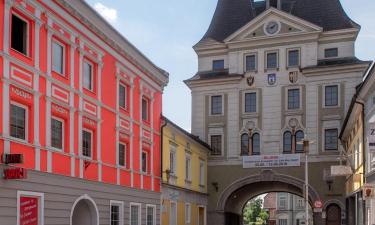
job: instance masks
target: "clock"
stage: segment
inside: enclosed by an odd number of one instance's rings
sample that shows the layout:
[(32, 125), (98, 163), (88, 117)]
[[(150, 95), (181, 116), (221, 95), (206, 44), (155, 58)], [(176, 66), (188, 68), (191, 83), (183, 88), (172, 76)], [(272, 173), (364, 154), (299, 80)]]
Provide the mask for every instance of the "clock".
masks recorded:
[(279, 23), (275, 21), (271, 21), (266, 24), (265, 25), (264, 29), (266, 33), (266, 34), (270, 35), (274, 35), (278, 33), (280, 30), (280, 25)]

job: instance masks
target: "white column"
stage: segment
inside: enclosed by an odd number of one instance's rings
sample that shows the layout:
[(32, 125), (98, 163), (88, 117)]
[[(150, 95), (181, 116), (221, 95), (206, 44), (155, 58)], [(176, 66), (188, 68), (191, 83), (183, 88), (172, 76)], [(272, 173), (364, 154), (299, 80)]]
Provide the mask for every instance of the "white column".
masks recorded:
[(133, 154), (133, 139), (134, 137), (133, 132), (134, 110), (133, 103), (133, 99), (134, 83), (132, 78), (130, 85), (130, 97), (129, 95), (130, 101), (130, 138), (129, 147), (130, 151), (129, 155), (130, 159), (130, 164), (131, 182), (131, 187), (134, 187), (134, 173)]
[[(33, 76), (34, 82), (33, 81), (34, 87), (33, 88), (34, 92), (34, 134), (35, 156), (35, 170), (40, 170), (40, 132), (39, 125), (40, 127), (40, 104), (39, 97), (40, 99), (39, 88), (39, 73), (34, 73), (34, 78)], [(40, 32), (41, 22), (38, 20), (35, 24), (35, 67), (37, 71), (39, 71), (40, 59), (39, 49), (41, 48), (39, 47), (40, 41)], [(36, 9), (36, 14), (38, 19), (39, 19), (41, 13), (39, 9)]]
[[(51, 73), (52, 69), (51, 55), (52, 51), (52, 42), (51, 44), (52, 37), (52, 33), (49, 28), (48, 30), (47, 41), (47, 73), (46, 100), (46, 133), (46, 146), (48, 151), (47, 152), (47, 172), (52, 172), (52, 153), (49, 148), (51, 147), (51, 135), (50, 131), (51, 125), (51, 95), (52, 97), (51, 83), (50, 78), (52, 77)], [(51, 28), (52, 27), (52, 23), (51, 19), (48, 19), (48, 24)]]
[[(75, 61), (74, 59), (76, 48), (75, 46), (70, 46), (70, 85), (71, 89), (70, 94), (70, 101), (69, 128), (69, 144), (71, 163), (71, 176), (73, 177), (75, 176), (75, 172), (76, 164), (75, 166), (74, 137), (75, 137), (74, 132), (75, 132), (74, 125), (74, 116), (75, 112), (74, 107), (74, 83), (75, 79), (74, 75), (75, 69)], [(70, 42), (75, 43), (75, 38), (73, 35)]]
[(142, 168), (143, 164), (142, 163), (142, 155), (143, 145), (142, 147), (143, 139), (143, 127), (142, 110), (142, 103), (143, 93), (142, 86), (140, 83), (140, 92), (139, 105), (140, 119), (140, 123), (139, 146), (140, 151), (139, 155), (140, 163), (140, 167), (139, 171), (140, 173), (141, 189), (145, 188), (144, 187), (143, 180), (144, 178)]
[(150, 115), (151, 135), (151, 141), (150, 158), (150, 163), (151, 167), (150, 169), (152, 186), (152, 191), (154, 191), (154, 177), (155, 179), (154, 172), (154, 147), (155, 149), (154, 142), (154, 127), (153, 114), (154, 96), (155, 95), (152, 95), (150, 101)]
[[(119, 134), (120, 121), (119, 110), (119, 88), (120, 80), (119, 75), (120, 77), (120, 72), (119, 68), (117, 68), (116, 75), (117, 75), (116, 82), (116, 149), (116, 164), (117, 172), (116, 177), (117, 185), (120, 185), (120, 175), (119, 158), (119, 143), (120, 139)], [(127, 151), (129, 150), (127, 149), (126, 149)]]
[(79, 94), (80, 92), (79, 99), (79, 106), (78, 125), (78, 147), (79, 151), (78, 152), (80, 161), (79, 168), (79, 172), (80, 178), (83, 178), (83, 171), (84, 169), (82, 155), (82, 119), (83, 101), (82, 96), (83, 92), (82, 81), (82, 71), (83, 55), (82, 51), (83, 47), (82, 41), (81, 40), (80, 45), (81, 45), (79, 51), (80, 49), (79, 62)]
[[(97, 126), (97, 151), (98, 171), (98, 179), (101, 183), (102, 179), (102, 170), (101, 151), (101, 124), (102, 120), (101, 113), (101, 107), (102, 106), (98, 105), (97, 116), (98, 121)], [(102, 77), (102, 66), (103, 68), (102, 62), (102, 58), (100, 55), (100, 61), (98, 67), (98, 75), (97, 73), (98, 79), (97, 78), (98, 84), (98, 100), (101, 104), (102, 100), (102, 81), (101, 83)]]

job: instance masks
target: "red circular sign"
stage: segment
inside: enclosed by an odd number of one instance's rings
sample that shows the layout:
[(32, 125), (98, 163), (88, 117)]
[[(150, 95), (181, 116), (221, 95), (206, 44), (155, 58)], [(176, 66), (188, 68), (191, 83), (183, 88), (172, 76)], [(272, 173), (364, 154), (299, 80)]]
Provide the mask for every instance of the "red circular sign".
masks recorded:
[(314, 208), (322, 208), (323, 206), (323, 205), (322, 201), (318, 200), (314, 202)]

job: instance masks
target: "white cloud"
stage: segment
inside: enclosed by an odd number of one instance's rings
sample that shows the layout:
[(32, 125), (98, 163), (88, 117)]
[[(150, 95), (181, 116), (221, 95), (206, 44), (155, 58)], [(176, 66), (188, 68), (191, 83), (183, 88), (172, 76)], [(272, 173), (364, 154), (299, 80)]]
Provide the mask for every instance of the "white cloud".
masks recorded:
[(106, 6), (99, 2), (96, 2), (94, 6), (95, 10), (108, 21), (112, 23), (115, 23), (117, 20), (117, 10), (113, 8), (110, 8)]

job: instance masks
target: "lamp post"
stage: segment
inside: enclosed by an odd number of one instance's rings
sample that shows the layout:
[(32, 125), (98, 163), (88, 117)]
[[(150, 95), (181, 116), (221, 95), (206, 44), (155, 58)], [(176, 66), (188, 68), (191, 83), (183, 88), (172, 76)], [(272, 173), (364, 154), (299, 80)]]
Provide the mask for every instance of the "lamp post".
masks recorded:
[(309, 144), (309, 140), (305, 139), (304, 141), (303, 139), (303, 143), (305, 155), (305, 216), (306, 220), (305, 224), (308, 225), (309, 225), (309, 204), (308, 200), (309, 192), (309, 179), (308, 174), (309, 176), (308, 164), (308, 160)]

